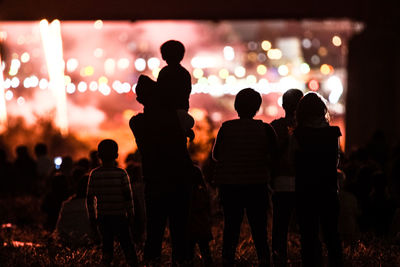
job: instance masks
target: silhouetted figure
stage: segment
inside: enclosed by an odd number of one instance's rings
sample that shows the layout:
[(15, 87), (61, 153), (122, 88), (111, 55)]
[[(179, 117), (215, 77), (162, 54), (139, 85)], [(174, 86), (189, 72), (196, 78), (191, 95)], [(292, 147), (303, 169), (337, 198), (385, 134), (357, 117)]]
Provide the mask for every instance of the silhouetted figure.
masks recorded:
[(73, 195), (63, 202), (60, 210), (56, 227), (56, 232), (60, 238), (62, 243), (71, 247), (81, 246), (86, 245), (92, 242), (96, 239), (98, 239), (93, 232), (90, 223), (86, 206), (86, 196), (88, 181), (88, 176), (82, 176), (77, 186), (77, 191)]
[[(134, 213), (133, 206), (133, 200), (129, 177), (125, 170), (116, 167), (115, 161), (118, 156), (118, 145), (114, 140), (108, 139), (103, 139), (98, 146), (98, 155), (102, 162), (101, 166), (91, 171), (88, 184), (87, 201), (87, 207), (89, 215), (89, 220), (95, 233), (99, 228), (102, 238), (102, 252), (103, 254), (102, 263), (106, 265), (110, 265), (113, 259), (114, 243), (114, 238), (117, 237), (124, 252), (126, 260), (130, 266), (138, 266), (136, 251), (130, 235), (130, 226), (133, 222)], [(97, 210), (95, 210), (94, 200), (96, 199)]]
[(44, 228), (49, 232), (53, 232), (55, 228), (61, 207), (63, 201), (67, 199), (69, 195), (68, 186), (68, 182), (67, 177), (60, 172), (55, 172), (50, 179), (50, 191), (46, 194), (42, 203), (41, 209), (46, 215), (46, 220), (44, 224)]
[(157, 79), (157, 92), (160, 96), (161, 102), (161, 106), (167, 108), (177, 110), (181, 109), (187, 112), (189, 109), (189, 99), (191, 91), (191, 78), (190, 74), (180, 63), (184, 57), (185, 49), (184, 45), (180, 42), (175, 40), (169, 40), (161, 45), (160, 49), (162, 57), (167, 63), (168, 65), (162, 68)]
[(158, 98), (148, 97), (144, 93), (148, 88), (136, 91), (138, 101), (144, 105), (144, 112), (132, 117), (129, 123), (142, 158), (142, 164), (145, 186), (146, 220), (146, 239), (144, 253), (145, 261), (158, 261), (161, 255), (162, 241), (167, 221), (168, 219), (172, 245), (172, 260), (174, 264), (184, 261), (187, 257), (187, 224), (189, 213), (191, 185), (191, 176), (193, 165), (186, 146), (187, 140), (175, 109), (162, 107), (155, 102)]
[(271, 122), (271, 125), (274, 129), (278, 138), (279, 155), (278, 166), (276, 174), (272, 179), (272, 186), (274, 193), (272, 197), (273, 203), (273, 217), (272, 240), (272, 246), (274, 266), (286, 266), (287, 262), (287, 240), (289, 224), (295, 209), (295, 176), (294, 155), (295, 143), (293, 137), (293, 132), (295, 125), (295, 112), (297, 105), (303, 94), (299, 89), (288, 89), (283, 95), (282, 100), (282, 106), (285, 111), (285, 117), (277, 119)]
[(1, 196), (12, 194), (14, 194), (15, 187), (13, 171), (13, 167), (12, 163), (7, 160), (7, 154), (5, 150), (1, 148), (0, 149), (0, 177), (1, 175), (0, 182), (0, 192)]
[(315, 93), (308, 93), (299, 102), (296, 112), (297, 126), (294, 133), (297, 143), (297, 149), (295, 158), (296, 170), (296, 198), (299, 228), (301, 235), (301, 246), (302, 262), (303, 266), (321, 266), (322, 262), (322, 257), (321, 244), (319, 238), (319, 227), (321, 226), (328, 253), (330, 266), (343, 266), (343, 260), (342, 249), (338, 231), (338, 221), (339, 209), (337, 179), (337, 174), (339, 138), (341, 135), (340, 129), (335, 126), (330, 126), (327, 117), (327, 108), (321, 97)]
[(191, 202), (189, 222), (190, 254), (190, 258), (193, 259), (195, 246), (198, 245), (204, 265), (205, 266), (210, 266), (213, 262), (210, 250), (209, 243), (213, 238), (211, 230), (211, 214), (209, 194), (203, 176), (201, 169), (197, 166), (194, 166), (192, 195)]
[(33, 190), (32, 189), (35, 184), (36, 184), (37, 180), (36, 163), (29, 153), (27, 146), (21, 145), (16, 148), (16, 153), (17, 157), (15, 161), (14, 160), (15, 179), (17, 187), (15, 191), (25, 194), (31, 194)]
[(224, 122), (219, 130), (213, 150), (213, 157), (217, 161), (216, 172), (216, 183), (219, 187), (219, 193), (224, 215), (223, 249), (222, 254), (224, 265), (231, 267), (234, 263), (236, 248), (238, 244), (241, 225), (245, 211), (250, 226), (260, 266), (270, 266), (270, 253), (267, 241), (267, 214), (269, 203), (269, 182), (273, 166), (272, 162), (277, 156), (277, 147), (276, 134), (270, 125), (260, 120), (253, 119), (260, 107), (262, 100), (260, 94), (250, 88), (242, 89), (237, 95), (234, 106), (240, 118)]
[(55, 167), (54, 162), (48, 155), (48, 151), (47, 146), (45, 143), (37, 143), (35, 146), (34, 150), (36, 158), (36, 163), (38, 179), (35, 189), (35, 190), (37, 194), (42, 194), (45, 190), (52, 172), (53, 172)]
[(90, 151), (89, 155), (90, 161), (89, 170), (91, 170), (98, 167), (99, 165), (100, 167), (100, 161), (98, 156), (98, 152), (97, 150), (93, 150), (91, 151)]
[(125, 160), (126, 170), (130, 178), (131, 185), (133, 193), (134, 203), (134, 210), (135, 212), (133, 228), (133, 236), (135, 243), (141, 245), (145, 238), (145, 219), (146, 221), (145, 208), (144, 185), (142, 174), (142, 170), (140, 156), (140, 152), (136, 151), (137, 152), (128, 154)]

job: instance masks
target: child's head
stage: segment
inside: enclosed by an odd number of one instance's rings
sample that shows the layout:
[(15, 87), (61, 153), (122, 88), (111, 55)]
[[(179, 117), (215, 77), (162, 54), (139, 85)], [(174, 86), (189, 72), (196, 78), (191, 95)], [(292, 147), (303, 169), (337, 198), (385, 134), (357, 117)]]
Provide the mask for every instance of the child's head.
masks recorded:
[(178, 64), (183, 59), (185, 51), (184, 45), (180, 42), (175, 40), (170, 40), (162, 44), (160, 48), (162, 57), (168, 64)]
[(114, 162), (115, 160), (118, 156), (118, 147), (117, 143), (113, 140), (109, 139), (103, 139), (98, 145), (98, 155), (100, 159), (101, 159), (103, 163)]
[(310, 125), (318, 123), (328, 123), (327, 114), (328, 112), (327, 107), (322, 97), (318, 94), (313, 92), (309, 92), (302, 97), (298, 104), (296, 111), (296, 118), (298, 126)]
[(283, 94), (282, 99), (282, 106), (286, 113), (286, 115), (294, 115), (295, 111), (297, 107), (298, 103), (303, 96), (303, 92), (301, 90), (297, 89), (289, 89)]
[(242, 89), (236, 96), (234, 104), (234, 107), (237, 112), (239, 117), (242, 118), (252, 118), (255, 116), (261, 105), (262, 99), (260, 94), (254, 90), (250, 88), (245, 88), (247, 89)]

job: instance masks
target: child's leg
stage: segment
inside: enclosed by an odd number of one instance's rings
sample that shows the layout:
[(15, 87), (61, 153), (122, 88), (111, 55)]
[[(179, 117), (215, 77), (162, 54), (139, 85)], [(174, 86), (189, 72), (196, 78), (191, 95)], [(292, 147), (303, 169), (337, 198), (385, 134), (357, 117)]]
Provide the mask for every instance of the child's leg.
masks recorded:
[(105, 217), (99, 219), (99, 228), (102, 238), (102, 262), (106, 265), (110, 265), (112, 261), (113, 257), (113, 249), (114, 235), (113, 231), (112, 222), (109, 217), (105, 216)]
[(115, 222), (117, 227), (116, 230), (117, 232), (117, 236), (123, 250), (127, 263), (131, 266), (138, 266), (138, 262), (136, 252), (135, 246), (130, 237), (128, 219), (124, 217), (117, 217)]

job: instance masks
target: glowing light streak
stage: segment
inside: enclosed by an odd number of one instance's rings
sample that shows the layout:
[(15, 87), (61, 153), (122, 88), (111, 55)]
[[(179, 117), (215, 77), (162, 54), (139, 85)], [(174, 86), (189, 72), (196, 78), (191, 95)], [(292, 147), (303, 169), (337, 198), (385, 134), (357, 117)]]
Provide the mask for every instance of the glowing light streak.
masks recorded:
[(66, 135), (68, 132), (67, 101), (66, 96), (66, 90), (64, 82), (64, 68), (63, 53), (60, 20), (55, 20), (49, 25), (48, 20), (42, 20), (39, 25), (47, 66), (50, 81), (49, 86), (56, 99), (56, 113), (55, 124), (60, 130), (61, 134)]
[[(7, 118), (6, 99), (5, 92), (4, 81), (3, 70), (1, 70), (0, 73), (0, 133), (4, 132), (6, 130), (7, 126)], [(1, 54), (0, 57), (0, 62), (2, 62), (1, 59)]]

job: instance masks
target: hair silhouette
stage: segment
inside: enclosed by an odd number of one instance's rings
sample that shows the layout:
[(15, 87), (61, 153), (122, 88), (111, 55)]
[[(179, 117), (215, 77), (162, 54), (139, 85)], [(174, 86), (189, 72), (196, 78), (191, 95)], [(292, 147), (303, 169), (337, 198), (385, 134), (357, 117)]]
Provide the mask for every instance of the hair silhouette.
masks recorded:
[(296, 110), (296, 114), (297, 124), (300, 126), (314, 125), (319, 123), (328, 122), (327, 117), (328, 110), (326, 105), (323, 99), (318, 93), (311, 92), (304, 95), (299, 102)]
[(251, 88), (245, 88), (238, 93), (235, 99), (234, 106), (234, 107), (238, 114), (240, 118), (251, 118), (255, 116), (261, 105), (262, 99), (260, 94), (253, 89)]
[(160, 48), (162, 57), (168, 64), (177, 64), (183, 59), (185, 51), (184, 45), (180, 42), (175, 40), (170, 40), (162, 44)]

